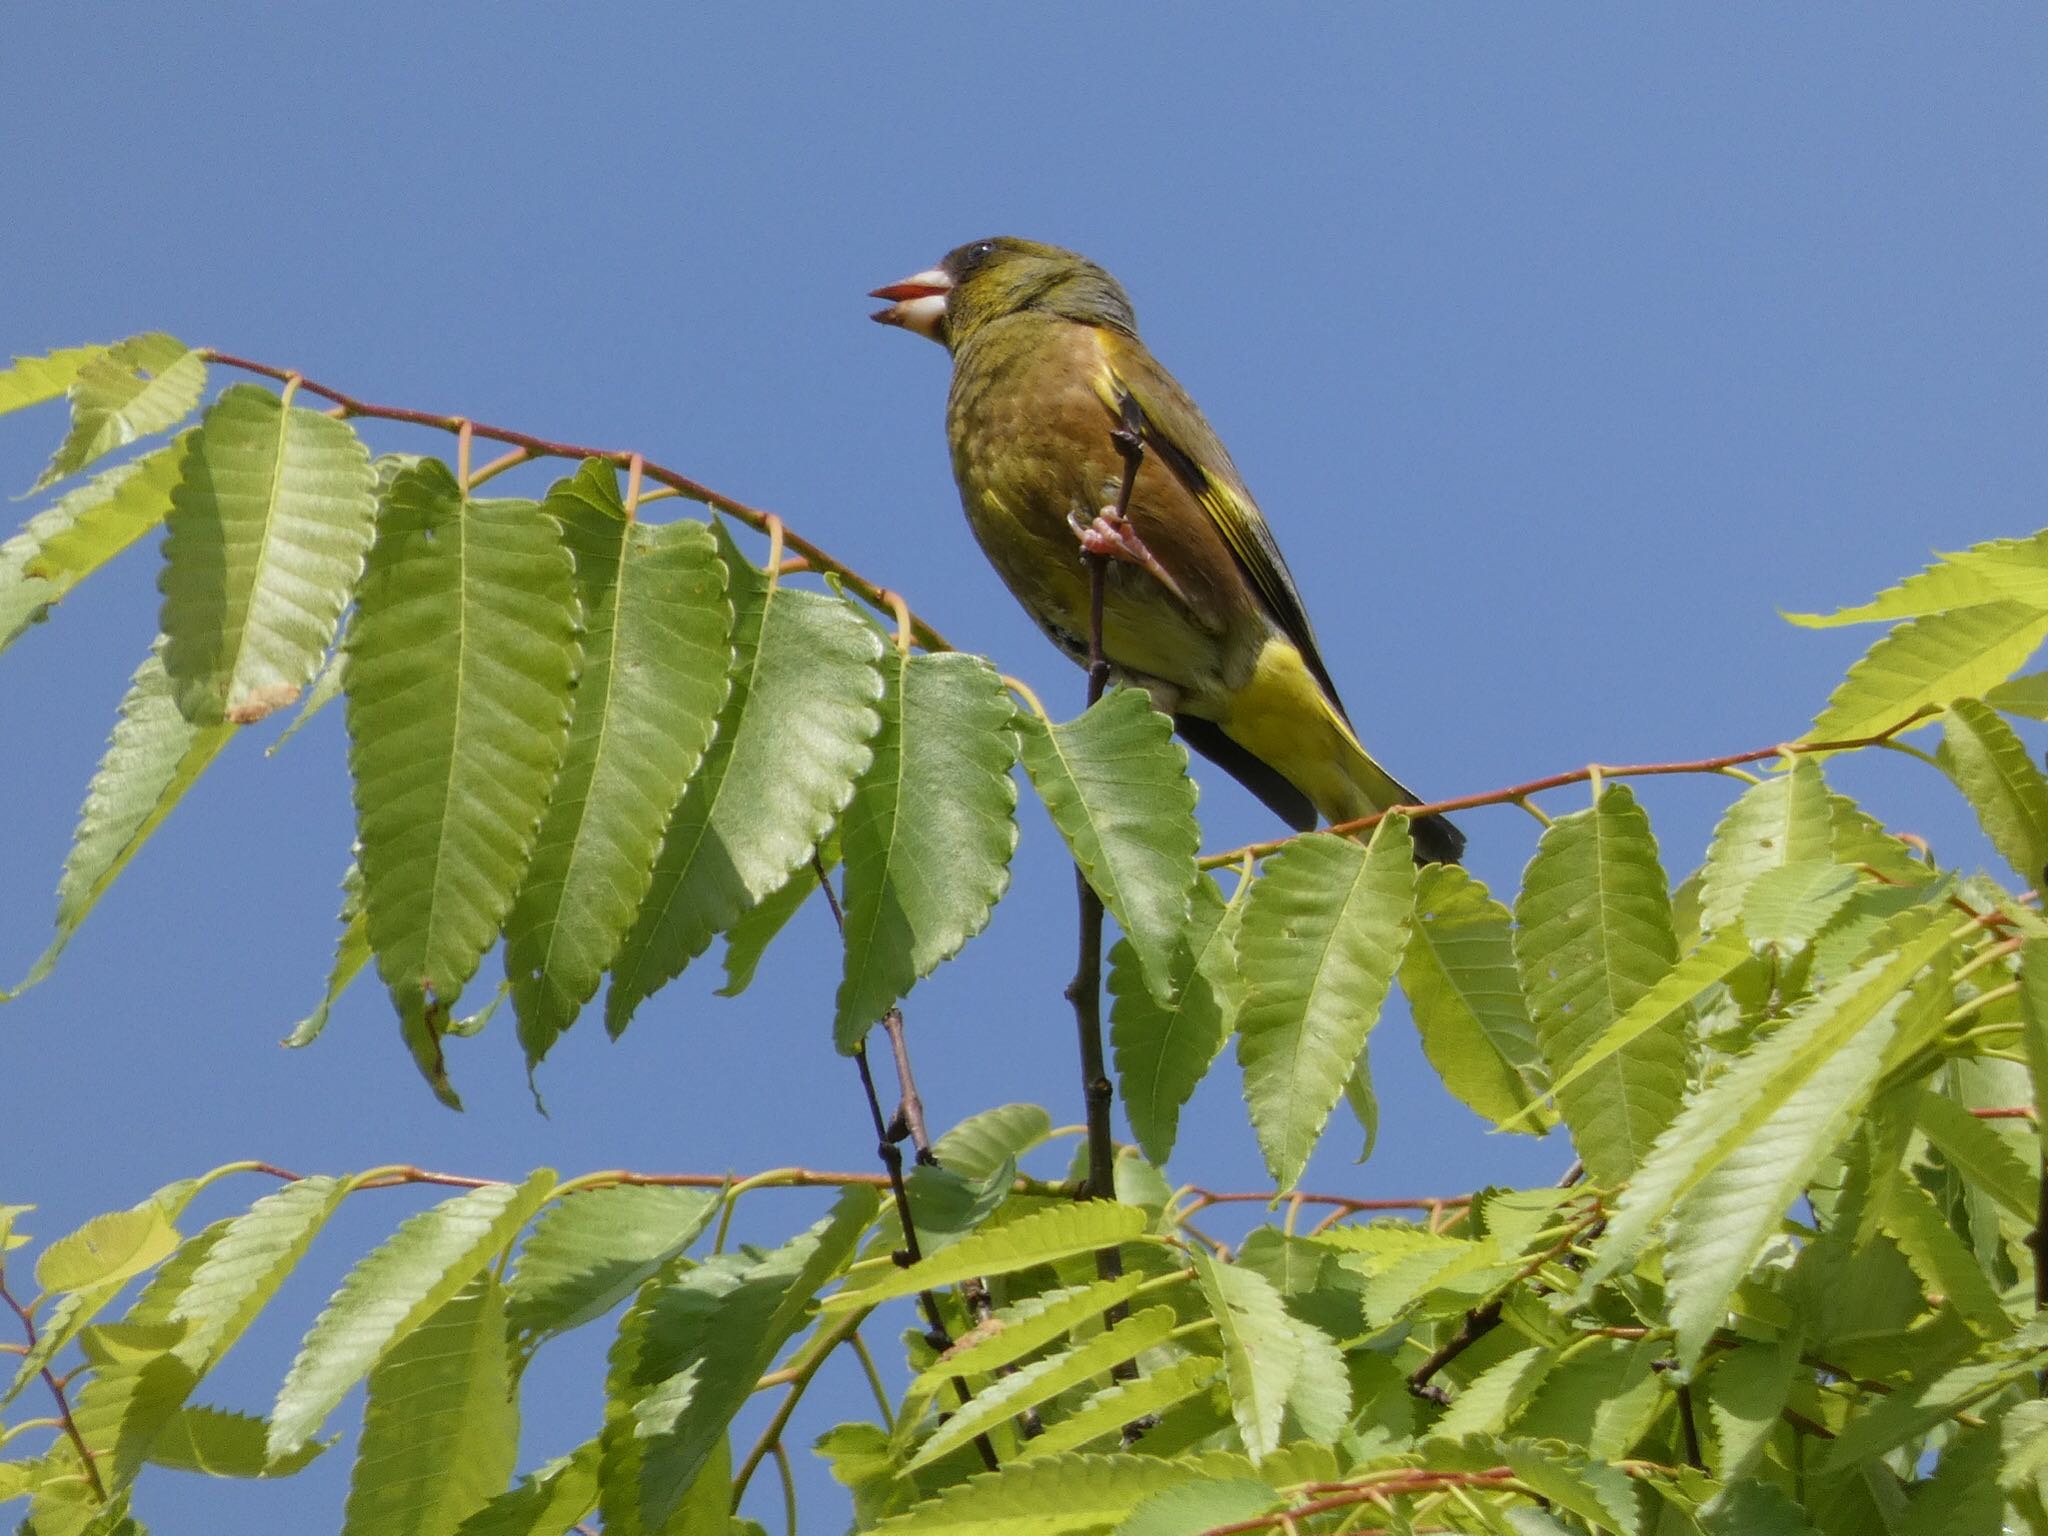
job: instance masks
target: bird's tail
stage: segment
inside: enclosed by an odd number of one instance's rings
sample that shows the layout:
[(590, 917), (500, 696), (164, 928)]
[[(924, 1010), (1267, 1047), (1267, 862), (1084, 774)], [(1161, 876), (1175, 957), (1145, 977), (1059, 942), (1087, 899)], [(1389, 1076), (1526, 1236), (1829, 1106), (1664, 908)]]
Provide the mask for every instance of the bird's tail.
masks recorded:
[[(1396, 805), (1425, 803), (1391, 775), (1363, 747), (1342, 712), (1308, 668), (1296, 647), (1278, 639), (1267, 642), (1251, 679), (1230, 698), (1227, 716), (1218, 723), (1231, 740), (1299, 790), (1325, 820), (1334, 823), (1371, 815)], [(1412, 829), (1418, 862), (1458, 863), (1465, 844), (1464, 835), (1442, 815), (1414, 818)]]

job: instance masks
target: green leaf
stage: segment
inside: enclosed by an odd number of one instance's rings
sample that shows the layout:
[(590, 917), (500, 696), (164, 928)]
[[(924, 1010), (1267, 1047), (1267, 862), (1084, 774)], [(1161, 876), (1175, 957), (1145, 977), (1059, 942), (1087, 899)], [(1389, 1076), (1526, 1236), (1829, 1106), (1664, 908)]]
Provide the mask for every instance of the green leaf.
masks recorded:
[(692, 1244), (723, 1204), (717, 1191), (621, 1184), (575, 1192), (547, 1206), (525, 1241), (507, 1290), (507, 1316), (514, 1331), (535, 1336), (567, 1331), (603, 1315)]
[(2004, 713), (2037, 720), (2048, 720), (2048, 672), (2037, 672), (2010, 679), (1987, 690), (1982, 696), (1983, 702)]
[(675, 976), (742, 915), (779, 890), (829, 831), (870, 761), (868, 742), (881, 723), (874, 706), (884, 687), (876, 667), (883, 645), (875, 630), (841, 600), (776, 585), (745, 560), (720, 528), (734, 609), (732, 685), (713, 744), (669, 823), (646, 895), (616, 961), (606, 1004), (606, 1027), (616, 1037), (642, 1001)]
[[(1671, 1142), (1660, 1141), (1651, 1162), (1660, 1166), (1706, 1152), (1713, 1164), (1695, 1177), (1675, 1207), (1665, 1264), (1670, 1316), (1676, 1330), (1678, 1359), (1690, 1371), (1724, 1321), (1731, 1298), (1824, 1158), (1854, 1126), (1875, 1087), (1897, 1020), (1897, 1008), (1879, 1004), (1823, 1056), (1816, 1050), (1803, 1061), (1804, 1073), (1784, 1068), (1808, 1033), (1803, 1020), (1790, 1021), (1692, 1103), (1709, 1107), (1720, 1093), (1747, 1092), (1750, 1102), (1733, 1106), (1755, 1129), (1726, 1149), (1683, 1140), (1684, 1118), (1674, 1125)], [(1811, 1010), (1821, 1016), (1811, 1032), (1830, 1035), (1830, 996), (1824, 993)], [(1858, 1013), (1859, 994), (1852, 994), (1834, 1011)], [(1713, 1112), (1703, 1107), (1699, 1124), (1712, 1123)], [(1638, 1182), (1651, 1179), (1653, 1168), (1646, 1163)], [(1792, 1036), (1783, 1052), (1773, 1048)]]
[(322, 1175), (300, 1179), (255, 1201), (245, 1213), (225, 1223), (173, 1303), (169, 1315), (192, 1325), (176, 1352), (197, 1370), (206, 1370), (231, 1347), (289, 1277), (349, 1190), (342, 1182)]
[(351, 627), (346, 686), (367, 930), (380, 972), (398, 1008), (408, 1044), (437, 1096), (457, 1106), (443, 1066), (439, 1036), (510, 908), (527, 864), (565, 745), (568, 702), (578, 656), (571, 562), (553, 521), (530, 501), (468, 499), (439, 461), (427, 461), (396, 476), (387, 494)]
[(999, 674), (985, 659), (955, 653), (911, 656), (890, 650), (883, 662), (885, 686), (871, 764), (856, 785), (843, 819), (845, 967), (836, 1002), (835, 1039), (841, 1051), (852, 1051), (882, 1014), (984, 927), (1009, 881), (1008, 865), (1016, 844), (1013, 706)]
[(1232, 1409), (1244, 1447), (1255, 1463), (1270, 1455), (1281, 1443), (1284, 1416), (1292, 1414), (1312, 1439), (1335, 1439), (1350, 1411), (1349, 1386), (1334, 1346), (1320, 1332), (1290, 1316), (1273, 1284), (1251, 1268), (1217, 1263), (1201, 1250), (1193, 1250), (1196, 1277), (1219, 1328)]
[(505, 1248), (553, 1188), (554, 1173), (540, 1169), (520, 1185), (492, 1184), (461, 1194), (408, 1218), (387, 1242), (355, 1264), (306, 1337), (282, 1387), (272, 1417), (267, 1451), (273, 1460), (289, 1456), (305, 1444), (341, 1399), (387, 1352), (461, 1291), (491, 1259)]
[(327, 1448), (321, 1443), (307, 1443), (296, 1456), (277, 1462), (267, 1461), (265, 1451), (268, 1422), (258, 1416), (203, 1406), (186, 1406), (173, 1415), (149, 1446), (148, 1459), (152, 1465), (216, 1477), (255, 1479), (288, 1476), (304, 1468)]
[(1406, 945), (1415, 885), (1412, 844), (1406, 817), (1388, 816), (1375, 828), (1368, 847), (1325, 833), (1297, 838), (1271, 859), (1248, 897), (1237, 945), (1248, 996), (1240, 1016), (1238, 1055), (1245, 1077), (1245, 1093), (1268, 1169), (1282, 1189), (1295, 1184), (1366, 1044)]
[(1502, 1432), (1540, 1388), (1557, 1359), (1557, 1351), (1534, 1344), (1507, 1355), (1487, 1366), (1460, 1389), (1446, 1413), (1432, 1428), (1432, 1434), (1454, 1439), (1470, 1434)]
[(826, 1311), (865, 1309), (882, 1301), (956, 1284), (962, 1279), (1005, 1274), (1134, 1240), (1143, 1233), (1147, 1220), (1144, 1210), (1099, 1199), (1047, 1207), (999, 1226), (974, 1233), (942, 1251), (905, 1268), (892, 1268), (873, 1283), (840, 1291), (822, 1302)]
[(150, 333), (123, 340), (82, 361), (66, 388), (72, 407), (72, 425), (66, 439), (32, 489), (40, 489), (81, 469), (106, 453), (177, 424), (197, 405), (205, 389), (207, 367), (198, 352), (162, 333)]
[(593, 1439), (490, 1499), (456, 1526), (454, 1536), (564, 1536), (597, 1507), (598, 1443)]
[(1548, 1079), (1514, 964), (1509, 912), (1458, 865), (1431, 865), (1417, 879), (1411, 936), (1398, 974), (1427, 1057), (1451, 1093), (1478, 1114), (1507, 1128), (1543, 1133), (1551, 1118), (1546, 1110), (1523, 1114), (1539, 1105)]
[(1938, 613), (1900, 623), (1851, 668), (1804, 739), (1814, 742), (1844, 741), (1874, 736), (1961, 696), (1976, 697), (2011, 675), (2032, 654), (2048, 631), (2048, 611), (2025, 602), (1997, 601)]
[(1733, 803), (1716, 828), (1701, 874), (1701, 921), (1716, 933), (1737, 927), (1749, 886), (1763, 873), (1792, 864), (1833, 858), (1833, 829), (1828, 788), (1817, 760), (1811, 754), (1793, 757), (1789, 770), (1752, 785)]
[(1501, 1446), (1502, 1459), (1514, 1470), (1517, 1478), (1553, 1505), (1591, 1524), (1595, 1529), (1633, 1536), (1642, 1528), (1635, 1489), (1623, 1470), (1555, 1445), (1540, 1445), (1524, 1440), (1509, 1440)]
[(591, 460), (551, 490), (544, 509), (559, 520), (572, 555), (584, 619), (583, 659), (566, 750), (529, 869), (506, 924), (505, 963), (529, 1068), (536, 1065), (589, 1001), (619, 950), (652, 879), (654, 858), (671, 815), (709, 745), (729, 686), (731, 607), (725, 596), (726, 571), (708, 526), (691, 521), (652, 526), (627, 520), (611, 466)]
[(1007, 1160), (1013, 1161), (1045, 1141), (1052, 1132), (1051, 1116), (1041, 1107), (1033, 1104), (1016, 1103), (999, 1105), (970, 1116), (942, 1135), (934, 1145), (933, 1154), (942, 1168), (971, 1179), (985, 1179)]
[[(1816, 1105), (1801, 1092), (1823, 1066), (1901, 998), (1912, 978), (1956, 941), (1947, 922), (1937, 915), (1931, 925), (1890, 954), (1874, 959), (1811, 998), (1699, 1094), (1691, 1095), (1619, 1198), (1577, 1296), (1582, 1302), (1599, 1282), (1637, 1254), (1671, 1210), (1741, 1148), (1750, 1145), (1741, 1167), (1749, 1176), (1803, 1163), (1812, 1143), (1838, 1119), (1855, 1112), (1854, 1106)], [(1756, 1138), (1760, 1129), (1797, 1101), (1784, 1126), (1799, 1141), (1784, 1151)], [(1849, 1063), (1859, 1077), (1869, 1051), (1850, 1052)], [(1782, 1204), (1768, 1212), (1773, 1224), (1784, 1210)]]
[(1939, 556), (1938, 562), (1882, 593), (1872, 602), (1829, 614), (1786, 614), (1791, 623), (1809, 628), (1828, 628), (1854, 624), (1925, 616), (2009, 598), (2048, 607), (2048, 543), (2039, 534), (2023, 539), (2002, 539), (1983, 542), (1964, 552)]
[(1099, 1322), (1110, 1307), (1127, 1301), (1147, 1277), (1135, 1271), (1117, 1277), (1053, 1290), (1000, 1309), (964, 1337), (914, 1380), (906, 1392), (906, 1402), (934, 1398), (953, 1377), (986, 1374), (1010, 1365), (1079, 1329)]
[(1938, 755), (1941, 765), (1968, 798), (1992, 844), (2027, 883), (2039, 882), (2048, 866), (2048, 782), (2017, 735), (1997, 714), (1976, 699), (1960, 698), (1950, 702)]
[(1203, 1481), (1164, 1490), (1145, 1499), (1115, 1528), (1116, 1536), (1201, 1536), (1218, 1527), (1233, 1528), (1284, 1507), (1288, 1501), (1268, 1484), (1247, 1477)]
[(1711, 1443), (1718, 1449), (1712, 1470), (1726, 1483), (1746, 1476), (1755, 1466), (1787, 1405), (1795, 1371), (1799, 1369), (1797, 1341), (1795, 1336), (1771, 1345), (1743, 1340), (1715, 1357), (1697, 1396), (1703, 1397), (1714, 1431)]
[(359, 864), (351, 862), (341, 883), (344, 894), (340, 917), (342, 929), (321, 1000), (313, 1012), (298, 1022), (282, 1042), (287, 1047), (300, 1048), (312, 1043), (324, 1030), (334, 1005), (371, 957), (362, 903), (362, 878)]
[(1156, 1306), (1138, 1312), (1060, 1352), (1036, 1360), (995, 1379), (941, 1423), (906, 1465), (909, 1471), (926, 1466), (1000, 1426), (1006, 1419), (1043, 1403), (1165, 1342), (1176, 1322), (1172, 1307)]
[(1193, 815), (1197, 790), (1187, 775), (1187, 752), (1173, 739), (1171, 719), (1155, 710), (1143, 689), (1115, 687), (1076, 720), (1054, 724), (1026, 712), (1018, 716), (1021, 756), (1029, 775), (1083, 875), (1131, 943), (1148, 984), (1163, 998), (1171, 995), (1173, 950), (1189, 916), (1200, 832)]
[(94, 1217), (77, 1230), (51, 1243), (39, 1257), (35, 1270), (36, 1284), (46, 1292), (73, 1292), (97, 1285), (110, 1285), (144, 1272), (170, 1255), (182, 1240), (176, 1228), (155, 1201)]
[(0, 652), (46, 616), (51, 608), (85, 578), (159, 524), (170, 511), (172, 491), (179, 478), (182, 440), (107, 469), (29, 519), (20, 532), (0, 545)]
[(971, 1477), (875, 1527), (877, 1536), (1064, 1536), (1103, 1532), (1113, 1527), (1153, 1494), (1182, 1484), (1205, 1482), (1220, 1474), (1206, 1463), (1231, 1461), (1243, 1468), (1242, 1458), (1067, 1454), (1030, 1460)]
[(302, 407), (288, 408), (269, 390), (242, 384), (225, 391), (187, 439), (163, 544), (165, 564), (159, 578), (166, 664), (180, 709), (194, 723), (252, 723), (295, 701), (321, 664), (361, 570), (375, 528), (376, 499), (367, 450), (348, 423)]
[(92, 779), (59, 885), (55, 938), (14, 992), (18, 993), (46, 978), (83, 920), (230, 738), (233, 726), (195, 727), (183, 719), (172, 697), (159, 642), (131, 680), (105, 753)]
[(602, 1445), (602, 1506), (607, 1530), (660, 1532), (698, 1474), (723, 1443), (729, 1423), (751, 1397), (759, 1377), (806, 1319), (818, 1290), (843, 1270), (879, 1206), (873, 1189), (846, 1189), (829, 1217), (777, 1251), (719, 1255), (648, 1286), (623, 1320), (611, 1357)]
[(109, 351), (106, 345), (88, 345), (55, 350), (38, 356), (15, 357), (9, 367), (0, 371), (0, 415), (63, 396), (84, 365)]
[(726, 979), (716, 995), (736, 998), (750, 986), (765, 952), (807, 902), (819, 895), (841, 862), (838, 836), (836, 830), (816, 849), (814, 868), (797, 867), (776, 892), (737, 919), (726, 931), (723, 961)]
[(1740, 928), (1755, 951), (1776, 950), (1782, 955), (1793, 955), (1806, 948), (1852, 898), (1857, 888), (1857, 872), (1849, 867), (1825, 861), (1805, 861), (1766, 870), (1750, 883), (1745, 895)]
[(1236, 941), (1248, 882), (1242, 882), (1227, 907), (1215, 882), (1204, 874), (1193, 889), (1191, 920), (1176, 944), (1170, 970), (1171, 1002), (1163, 1002), (1146, 982), (1129, 939), (1120, 939), (1110, 953), (1111, 1041), (1121, 1100), (1139, 1145), (1151, 1162), (1163, 1166), (1173, 1150), (1180, 1112), (1217, 1057), (1233, 1028), (1244, 990), (1237, 962)]
[(2041, 1353), (2036, 1351), (2016, 1360), (1971, 1360), (1917, 1382), (1908, 1382), (1901, 1390), (1869, 1400), (1830, 1445), (1823, 1466), (1828, 1471), (1845, 1470), (1866, 1459), (1880, 1456), (1913, 1440), (1951, 1416), (2031, 1376), (2041, 1363)]
[[(1561, 817), (1545, 830), (1516, 905), (1515, 952), (1523, 986), (1553, 1078), (1560, 1078), (1671, 969), (1677, 958), (1667, 885), (1647, 817), (1624, 784), (1611, 784), (1589, 810)], [(1685, 1082), (1688, 1052), (1682, 1022), (1674, 1015), (1637, 1036), (1555, 1097), (1589, 1173), (1600, 1183), (1625, 1180), (1678, 1110)]]
[(1123, 1427), (1149, 1416), (1158, 1415), (1209, 1387), (1222, 1370), (1222, 1362), (1211, 1355), (1192, 1355), (1160, 1368), (1147, 1371), (1135, 1380), (1119, 1382), (1089, 1396), (1084, 1402), (1036, 1436), (1023, 1440), (1010, 1457), (1010, 1463), (1082, 1449), (1093, 1442), (1120, 1433)]
[(1950, 1225), (1931, 1195), (1917, 1180), (1899, 1177), (1885, 1186), (1881, 1226), (1892, 1237), (1931, 1295), (1943, 1295), (1980, 1337), (1998, 1339), (2012, 1334), (2015, 1327), (1978, 1260)]
[(1995, 1201), (2021, 1228), (2030, 1228), (2036, 1223), (2040, 1182), (2035, 1170), (2024, 1164), (1998, 1132), (1954, 1099), (1935, 1092), (1921, 1095), (1916, 1108), (1916, 1126), (1938, 1152), (1975, 1189)]
[(346, 1506), (343, 1536), (442, 1536), (504, 1489), (516, 1463), (520, 1416), (512, 1398), (502, 1292), (488, 1275), (473, 1279), (393, 1347), (370, 1374), (364, 1425)]

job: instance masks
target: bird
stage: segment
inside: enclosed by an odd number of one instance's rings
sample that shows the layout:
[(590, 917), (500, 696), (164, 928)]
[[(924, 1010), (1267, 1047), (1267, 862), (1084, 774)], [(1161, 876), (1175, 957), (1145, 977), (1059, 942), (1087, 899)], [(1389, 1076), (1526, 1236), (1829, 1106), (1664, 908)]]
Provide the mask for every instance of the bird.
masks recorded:
[[(1376, 762), (1359, 741), (1323, 657), (1300, 594), (1272, 532), (1227, 451), (1189, 395), (1139, 338), (1132, 302), (1103, 267), (1060, 247), (1004, 235), (960, 244), (931, 268), (870, 291), (889, 305), (871, 317), (945, 345), (953, 361), (945, 416), (952, 466), (967, 520), (987, 558), (1033, 620), (1061, 650), (1086, 666), (1091, 658), (1091, 554), (1105, 556), (1101, 650), (1114, 679), (1146, 690), (1189, 745), (1222, 767), (1295, 831), (1424, 803)], [(1465, 837), (1441, 814), (1412, 822), (1417, 863), (1457, 863)]]

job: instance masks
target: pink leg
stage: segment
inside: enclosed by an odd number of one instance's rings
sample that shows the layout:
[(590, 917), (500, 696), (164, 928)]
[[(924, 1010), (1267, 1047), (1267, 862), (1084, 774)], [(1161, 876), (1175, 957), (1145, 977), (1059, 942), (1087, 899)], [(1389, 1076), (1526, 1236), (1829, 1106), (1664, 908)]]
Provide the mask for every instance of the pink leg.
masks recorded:
[(1113, 506), (1102, 509), (1092, 523), (1082, 525), (1077, 514), (1069, 517), (1084, 554), (1133, 564), (1144, 570), (1158, 581), (1179, 601), (1185, 604), (1187, 600), (1179, 585), (1160, 563), (1138, 535), (1128, 518)]

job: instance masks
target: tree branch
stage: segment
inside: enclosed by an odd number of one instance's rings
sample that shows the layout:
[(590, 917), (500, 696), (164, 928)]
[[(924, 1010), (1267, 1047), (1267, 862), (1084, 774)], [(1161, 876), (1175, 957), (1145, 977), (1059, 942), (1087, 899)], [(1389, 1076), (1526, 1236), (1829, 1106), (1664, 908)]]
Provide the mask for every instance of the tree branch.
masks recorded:
[[(340, 406), (345, 416), (391, 421), (502, 442), (522, 451), (524, 458), (596, 459), (628, 469), (638, 457), (645, 476), (765, 534), (780, 526), (782, 542), (808, 562), (810, 570), (830, 574), (869, 605), (888, 614), (908, 613), (900, 598), (787, 528), (778, 516), (738, 501), (673, 470), (631, 452), (556, 441), (463, 418), (367, 402), (283, 368), (204, 347), (199, 351), (207, 361), (286, 383)], [(949, 651), (950, 645), (935, 628), (912, 615), (909, 622), (919, 645), (929, 651)], [(495, 474), (519, 461), (507, 455), (483, 467), (478, 479)]]

